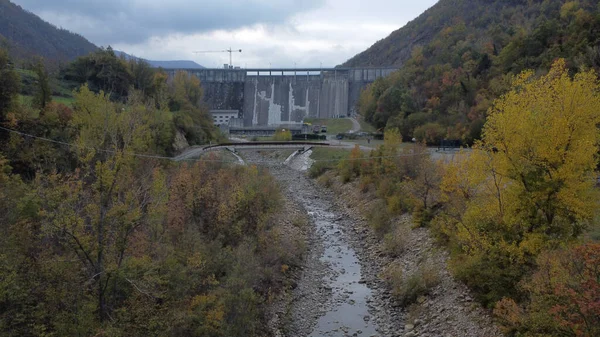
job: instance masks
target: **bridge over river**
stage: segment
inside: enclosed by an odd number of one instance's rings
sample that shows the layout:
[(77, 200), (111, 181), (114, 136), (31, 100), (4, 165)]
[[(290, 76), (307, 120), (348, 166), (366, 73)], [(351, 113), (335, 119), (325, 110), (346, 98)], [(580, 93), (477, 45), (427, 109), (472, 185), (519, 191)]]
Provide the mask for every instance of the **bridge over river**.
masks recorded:
[(203, 154), (216, 151), (227, 150), (234, 152), (239, 149), (266, 150), (264, 149), (275, 150), (288, 149), (299, 150), (303, 152), (315, 147), (328, 147), (333, 146), (328, 143), (320, 142), (278, 142), (275, 141), (271, 142), (249, 142), (227, 143), (206, 146), (204, 147), (193, 147), (187, 150), (175, 158), (175, 161), (183, 161), (197, 158)]

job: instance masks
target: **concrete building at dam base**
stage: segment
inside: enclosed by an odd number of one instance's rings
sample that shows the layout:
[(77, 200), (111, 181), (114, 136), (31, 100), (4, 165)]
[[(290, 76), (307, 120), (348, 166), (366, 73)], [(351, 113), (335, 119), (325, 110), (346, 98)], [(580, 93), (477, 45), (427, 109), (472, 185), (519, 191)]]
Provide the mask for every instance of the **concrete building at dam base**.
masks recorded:
[[(240, 120), (244, 127), (271, 126), (301, 124), (305, 118), (335, 118), (355, 113), (356, 107), (361, 91), (365, 86), (379, 78), (387, 76), (398, 68), (322, 68), (272, 69), (233, 69), (225, 67), (221, 69), (181, 69), (199, 77), (204, 91), (204, 100), (213, 114), (216, 123), (223, 124), (230, 120), (239, 119), (235, 127), (239, 128)], [(177, 70), (171, 70), (170, 75), (174, 75)]]

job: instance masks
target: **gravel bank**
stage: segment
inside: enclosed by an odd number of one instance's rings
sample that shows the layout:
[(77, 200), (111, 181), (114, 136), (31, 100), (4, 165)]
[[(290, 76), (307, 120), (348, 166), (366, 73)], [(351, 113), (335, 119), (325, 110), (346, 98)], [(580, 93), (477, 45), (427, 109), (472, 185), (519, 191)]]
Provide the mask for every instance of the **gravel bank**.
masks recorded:
[[(502, 335), (498, 328), (494, 325), (488, 311), (484, 310), (473, 298), (468, 288), (463, 284), (455, 280), (448, 270), (448, 254), (444, 249), (437, 246), (427, 228), (417, 228), (408, 231), (405, 251), (396, 258), (391, 257), (386, 253), (381, 241), (369, 227), (364, 215), (375, 199), (374, 195), (362, 193), (356, 183), (342, 184), (340, 180), (328, 173), (332, 190), (337, 194), (336, 203), (341, 207), (345, 207), (348, 215), (353, 219), (355, 236), (362, 244), (364, 253), (363, 258), (371, 261), (372, 273), (381, 275), (392, 265), (399, 265), (406, 276), (426, 262), (439, 272), (441, 282), (428, 295), (420, 298), (417, 303), (407, 308), (401, 308), (390, 294), (389, 289), (385, 289), (383, 296), (387, 307), (400, 308), (399, 312), (394, 313), (394, 319), (402, 322), (402, 336), (410, 337), (414, 336), (431, 337), (443, 336), (494, 337)], [(408, 214), (394, 219), (398, 226), (412, 228), (412, 218)], [(378, 282), (377, 287), (383, 286)]]
[[(447, 269), (447, 254), (435, 245), (427, 229), (415, 229), (408, 233), (408, 248), (395, 260), (386, 254), (380, 241), (367, 224), (363, 216), (370, 199), (351, 184), (341, 184), (335, 177), (329, 177), (333, 183), (331, 188), (325, 188), (307, 177), (301, 170), (307, 167), (307, 156), (298, 156), (296, 161), (283, 166), (286, 156), (263, 155), (257, 151), (245, 151), (240, 154), (245, 160), (258, 162), (267, 167), (282, 186), (282, 191), (287, 198), (286, 213), (308, 215), (311, 220), (304, 232), (307, 248), (302, 268), (295, 276), (296, 284), (273, 308), (273, 319), (272, 324), (277, 336), (379, 336), (402, 337), (421, 336), (425, 337), (472, 336), (501, 336), (488, 314), (472, 298), (467, 288), (453, 279)], [(441, 281), (427, 296), (419, 298), (418, 303), (407, 309), (399, 305), (381, 276), (391, 264), (398, 264), (406, 273), (416, 269), (424, 260), (432, 263), (440, 273)], [(395, 220), (410, 226), (411, 218), (404, 216)], [(353, 317), (351, 322), (343, 321), (347, 317)], [(358, 320), (354, 317), (364, 309)]]

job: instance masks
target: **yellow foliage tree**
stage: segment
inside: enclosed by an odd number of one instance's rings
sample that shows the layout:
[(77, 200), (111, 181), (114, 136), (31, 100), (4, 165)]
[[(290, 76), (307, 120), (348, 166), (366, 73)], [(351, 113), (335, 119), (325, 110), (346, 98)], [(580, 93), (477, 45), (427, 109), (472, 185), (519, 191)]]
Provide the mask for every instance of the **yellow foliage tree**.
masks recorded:
[(292, 139), (292, 134), (290, 130), (284, 129), (278, 129), (273, 137), (273, 140), (276, 141), (291, 141)]
[[(559, 246), (578, 236), (586, 225), (593, 219), (598, 203), (597, 193), (593, 186), (599, 140), (597, 125), (600, 121), (600, 87), (594, 72), (579, 73), (573, 79), (569, 76), (564, 60), (557, 60), (547, 75), (535, 80), (531, 71), (524, 72), (515, 79), (512, 90), (496, 102), (490, 110), (481, 140), (470, 153), (465, 153), (451, 164), (442, 182), (447, 204), (443, 215), (437, 218), (437, 222), (468, 256), (491, 260), (496, 258), (515, 268), (504, 276), (504, 286), (513, 286), (523, 274), (525, 265), (531, 265), (536, 255), (543, 249)], [(499, 299), (497, 294), (489, 297), (491, 301)], [(493, 289), (480, 289), (489, 294)]]
[(40, 214), (44, 221), (44, 230), (67, 248), (71, 249), (83, 265), (82, 271), (89, 281), (86, 286), (95, 286), (98, 319), (102, 322), (107, 320), (117, 299), (113, 296), (124, 280), (121, 274), (130, 252), (129, 248), (135, 233), (161, 225), (166, 209), (166, 175), (156, 162), (149, 160), (141, 163), (132, 153), (144, 153), (151, 146), (152, 111), (136, 102), (123, 106), (114, 104), (103, 92), (96, 94), (90, 91), (86, 85), (74, 94), (76, 99), (72, 125), (78, 132), (75, 148), (81, 167), (74, 175), (62, 175), (56, 174), (38, 178), (39, 193), (42, 200)]

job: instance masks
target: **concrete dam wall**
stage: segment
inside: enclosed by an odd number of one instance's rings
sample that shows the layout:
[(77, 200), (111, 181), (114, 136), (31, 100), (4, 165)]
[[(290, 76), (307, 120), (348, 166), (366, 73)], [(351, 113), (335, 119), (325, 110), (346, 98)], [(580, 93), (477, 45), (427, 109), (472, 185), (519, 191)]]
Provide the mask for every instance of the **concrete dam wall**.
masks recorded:
[(388, 68), (346, 69), (323, 69), (305, 68), (303, 69), (215, 69), (186, 70), (199, 78), (204, 90), (204, 100), (211, 110), (238, 110), (245, 126), (268, 125), (299, 123), (305, 118), (332, 118), (355, 112), (361, 89), (378, 78), (388, 75), (396, 69)]

